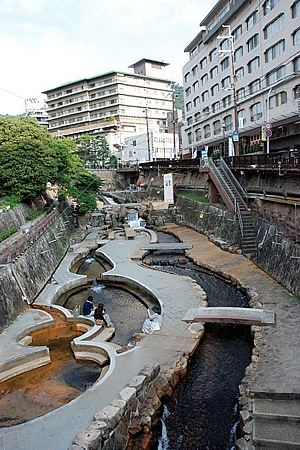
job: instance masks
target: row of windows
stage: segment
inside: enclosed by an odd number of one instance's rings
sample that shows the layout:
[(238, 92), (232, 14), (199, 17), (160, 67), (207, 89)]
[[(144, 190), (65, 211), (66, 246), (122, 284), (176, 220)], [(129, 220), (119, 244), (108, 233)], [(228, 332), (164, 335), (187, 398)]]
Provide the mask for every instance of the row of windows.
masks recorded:
[[(203, 112), (197, 111), (193, 117), (187, 117), (187, 125), (190, 126), (198, 122), (202, 119), (205, 119), (211, 113), (217, 113), (221, 111), (221, 102), (214, 102), (211, 107), (206, 107), (201, 111)], [(286, 90), (276, 93), (269, 97), (269, 108), (270, 110), (281, 105), (286, 104), (288, 99)], [(257, 102), (249, 107), (251, 114), (251, 121), (256, 121), (262, 117), (261, 102)], [(245, 109), (240, 109), (238, 112), (239, 126), (245, 125), (246, 121), (246, 113)], [(300, 99), (300, 84), (293, 89), (293, 96), (294, 100)]]
[[(267, 24), (263, 30), (263, 35), (265, 39), (267, 39), (273, 36), (281, 30), (284, 26), (284, 15), (282, 12), (268, 24)], [(209, 62), (213, 61), (218, 55), (218, 51), (216, 47), (209, 52), (208, 57), (206, 56), (200, 60), (199, 65), (200, 69), (203, 70)], [(256, 9), (246, 20), (246, 25), (248, 31), (259, 21), (259, 14)], [(259, 34), (255, 33), (247, 42), (248, 53), (259, 45)], [(275, 7), (280, 0), (267, 0), (262, 7), (265, 15)], [(291, 8), (291, 14), (292, 18), (300, 17), (300, 0), (295, 0)], [(231, 37), (223, 40), (220, 44), (220, 50), (231, 50), (232, 41)], [(242, 35), (243, 31), (242, 23), (238, 27), (233, 30), (232, 35), (235, 42), (238, 37)], [(298, 45), (300, 37), (298, 35), (299, 30), (296, 30), (293, 34), (293, 45)], [(236, 61), (243, 56), (243, 50), (240, 46), (235, 52), (235, 59)], [(198, 65), (195, 65), (191, 72), (193, 77), (198, 71)], [(186, 83), (189, 79), (191, 74), (188, 72), (183, 79)], [(224, 66), (229, 63), (224, 60)], [(225, 66), (222, 70), (225, 70)]]
[[(268, 30), (268, 25), (265, 27), (264, 32), (265, 39), (271, 36), (278, 31), (276, 28), (280, 29), (283, 25), (279, 15), (278, 19), (278, 23), (271, 23)], [(263, 11), (264, 15), (266, 15), (273, 10), (280, 0), (266, 0), (263, 4)], [(258, 11), (254, 11), (246, 20), (246, 25), (248, 31), (257, 23), (259, 18)], [(300, 0), (295, 0), (291, 7), (291, 16), (293, 19), (300, 16)], [(231, 32), (235, 42), (243, 33), (243, 26), (244, 25), (240, 24)], [(190, 59), (193, 59), (196, 55), (204, 46), (203, 41), (200, 41), (196, 47), (190, 52)], [(217, 49), (214, 49), (209, 55), (209, 60), (212, 61), (216, 57)], [(273, 22), (277, 22), (277, 18), (273, 21)], [(207, 28), (211, 30), (211, 25)]]
[[(262, 89), (262, 78), (258, 78), (249, 83), (247, 87), (242, 87), (236, 91), (237, 96), (237, 100), (242, 100), (246, 95), (246, 90), (248, 87), (248, 94), (254, 94)], [(274, 69), (266, 74), (266, 86), (270, 86), (286, 75), (286, 67), (283, 65)], [(256, 71), (260, 64), (260, 60), (258, 56), (248, 63), (248, 72), (251, 73)], [(231, 76), (227, 76), (221, 80), (221, 86), (222, 90), (227, 90), (232, 89), (232, 83)], [(200, 105), (200, 97), (199, 95), (185, 105), (187, 112)], [(300, 72), (300, 55), (293, 60), (293, 70), (296, 74)], [(213, 97), (217, 95), (220, 91), (220, 86), (218, 82), (210, 88), (210, 95)], [(208, 101), (209, 97), (209, 90), (204, 90), (201, 95), (201, 101), (204, 103)], [(244, 77), (244, 67), (240, 67), (236, 72), (236, 79), (238, 80)], [(226, 96), (222, 103), (224, 107), (227, 105), (229, 96)], [(198, 90), (199, 86), (199, 81), (193, 84), (194, 91)], [(186, 91), (187, 96), (191, 95), (192, 89), (189, 87)]]

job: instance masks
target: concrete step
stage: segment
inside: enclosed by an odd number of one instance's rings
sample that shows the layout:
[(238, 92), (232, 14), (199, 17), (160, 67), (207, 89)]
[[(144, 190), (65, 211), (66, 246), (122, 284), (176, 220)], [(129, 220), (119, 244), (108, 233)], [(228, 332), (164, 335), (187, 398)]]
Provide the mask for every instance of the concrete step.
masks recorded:
[(255, 398), (253, 401), (253, 443), (255, 448), (262, 449), (272, 449), (289, 450), (300, 449), (300, 400), (295, 399), (263, 399)]
[(253, 421), (253, 440), (254, 448), (257, 449), (261, 448), (271, 450), (300, 450), (300, 428), (298, 423), (298, 425), (293, 422), (289, 421), (268, 420), (255, 418)]
[(300, 421), (300, 400), (296, 399), (265, 399), (255, 398), (253, 401), (253, 416), (254, 418), (258, 417), (267, 419), (272, 418), (279, 420), (296, 420)]

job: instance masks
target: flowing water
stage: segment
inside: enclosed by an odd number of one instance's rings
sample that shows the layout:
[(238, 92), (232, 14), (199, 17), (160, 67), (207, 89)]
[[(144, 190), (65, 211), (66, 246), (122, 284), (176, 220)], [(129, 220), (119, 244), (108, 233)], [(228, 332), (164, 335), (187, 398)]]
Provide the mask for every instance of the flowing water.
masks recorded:
[[(238, 387), (244, 375), (246, 367), (250, 364), (253, 344), (250, 327), (238, 325), (206, 324), (204, 336), (189, 363), (187, 375), (179, 382), (174, 391), (172, 398), (168, 400), (164, 406), (161, 435), (158, 444), (155, 448), (159, 450), (227, 450), (234, 448), (239, 420), (238, 415)], [(147, 257), (148, 263), (152, 260), (159, 261), (159, 269), (183, 275), (188, 275), (196, 280), (207, 293), (209, 306), (232, 306), (247, 307), (247, 298), (232, 285), (219, 277), (204, 269), (195, 265), (181, 255), (171, 254), (157, 254)], [(174, 237), (159, 233), (159, 242), (174, 242)], [(172, 265), (165, 265), (165, 261), (172, 261)]]

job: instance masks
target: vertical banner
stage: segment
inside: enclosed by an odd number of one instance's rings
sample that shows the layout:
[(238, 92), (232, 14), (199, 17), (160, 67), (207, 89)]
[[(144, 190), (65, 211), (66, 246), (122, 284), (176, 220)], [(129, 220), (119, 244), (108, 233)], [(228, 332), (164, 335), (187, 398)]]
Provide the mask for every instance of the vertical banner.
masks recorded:
[(174, 203), (173, 184), (173, 174), (171, 173), (167, 174), (164, 174), (164, 201), (170, 203)]
[(228, 140), (228, 156), (234, 156), (234, 146), (233, 141), (231, 137), (229, 137)]
[(204, 149), (201, 150), (201, 158), (202, 162), (201, 166), (204, 167), (208, 167), (208, 146), (205, 146)]

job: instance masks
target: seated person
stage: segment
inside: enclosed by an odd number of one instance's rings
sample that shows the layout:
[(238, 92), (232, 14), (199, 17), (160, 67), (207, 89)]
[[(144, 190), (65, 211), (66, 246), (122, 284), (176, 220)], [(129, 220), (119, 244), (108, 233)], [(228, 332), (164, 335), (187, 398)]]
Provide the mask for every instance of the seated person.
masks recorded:
[(108, 314), (106, 314), (104, 307), (104, 306), (101, 302), (97, 307), (94, 314), (94, 317), (97, 325), (101, 325), (103, 324), (108, 327), (110, 327), (110, 320)]
[(90, 295), (84, 304), (83, 307), (83, 315), (86, 316), (92, 316), (94, 315), (95, 307), (93, 303), (93, 297), (91, 296)]

